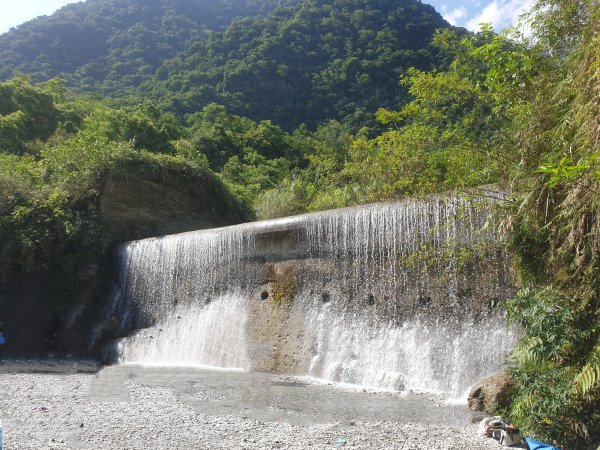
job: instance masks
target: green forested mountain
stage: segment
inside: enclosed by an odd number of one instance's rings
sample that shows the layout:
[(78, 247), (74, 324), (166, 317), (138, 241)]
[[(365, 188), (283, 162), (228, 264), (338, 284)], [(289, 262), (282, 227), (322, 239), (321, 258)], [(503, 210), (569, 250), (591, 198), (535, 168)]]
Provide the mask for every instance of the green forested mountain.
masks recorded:
[(409, 67), (429, 69), (440, 63), (437, 53), (430, 43), (434, 30), (449, 26), (432, 7), (412, 0), (304, 0), (295, 8), (277, 11), (265, 17), (249, 18), (234, 21), (223, 33), (214, 33), (207, 39), (199, 40), (179, 55), (161, 66), (153, 79), (144, 85), (144, 90), (155, 98), (164, 100), (177, 112), (193, 112), (199, 105), (213, 101), (227, 105), (232, 112), (256, 119), (268, 118), (290, 130), (302, 123), (312, 126), (325, 120), (349, 118), (353, 125), (360, 126), (380, 107), (397, 107), (407, 95), (397, 82)]
[(256, 0), (252, 1), (164, 0), (91, 0), (63, 8), (53, 16), (32, 21), (0, 37), (0, 79), (8, 79), (16, 70), (29, 74), (35, 82), (61, 75), (75, 90), (98, 92), (111, 96), (150, 97), (178, 113), (195, 113), (211, 102), (225, 104), (230, 112), (258, 120), (269, 119), (289, 130), (303, 123), (313, 126), (329, 119), (347, 119), (358, 129), (381, 107), (398, 107), (407, 95), (397, 81), (409, 67), (430, 69), (441, 64), (437, 53), (430, 43), (434, 30), (449, 26), (434, 9), (415, 0)]
[(161, 63), (185, 48), (188, 43), (226, 26), (236, 17), (266, 14), (277, 6), (293, 4), (294, 0), (89, 0), (84, 2), (67, 5), (49, 17), (41, 17), (26, 23), (0, 36), (0, 79), (6, 79), (12, 76), (15, 70), (29, 74), (34, 81), (42, 81), (57, 76), (76, 79), (79, 89), (92, 89), (102, 85), (107, 90), (117, 94), (121, 89), (139, 84), (141, 80), (152, 74)]

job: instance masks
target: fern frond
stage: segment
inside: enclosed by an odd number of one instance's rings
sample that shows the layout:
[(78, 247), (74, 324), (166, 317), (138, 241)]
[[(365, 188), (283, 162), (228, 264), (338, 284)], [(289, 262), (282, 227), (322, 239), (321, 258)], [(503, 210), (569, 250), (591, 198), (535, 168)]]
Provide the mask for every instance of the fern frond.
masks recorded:
[(584, 397), (588, 395), (593, 388), (600, 384), (600, 340), (599, 340), (592, 351), (591, 351), (586, 364), (575, 378), (572, 385), (571, 394), (575, 394)]
[(542, 359), (540, 349), (544, 342), (538, 337), (531, 337), (529, 338), (523, 338), (514, 349), (509, 357), (512, 362), (520, 366), (524, 365), (531, 362), (538, 362)]

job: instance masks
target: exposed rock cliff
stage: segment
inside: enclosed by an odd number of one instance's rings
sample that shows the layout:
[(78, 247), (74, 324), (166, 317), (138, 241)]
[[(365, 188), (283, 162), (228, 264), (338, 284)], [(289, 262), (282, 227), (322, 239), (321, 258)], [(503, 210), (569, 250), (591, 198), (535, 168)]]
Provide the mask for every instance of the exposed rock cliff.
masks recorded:
[(227, 225), (236, 224), (248, 219), (248, 214), (239, 203), (234, 200), (220, 182), (210, 173), (194, 172), (190, 173), (178, 167), (163, 167), (159, 169), (140, 162), (130, 162), (124, 171), (107, 173), (100, 199), (100, 206), (104, 220), (107, 239), (112, 243)]

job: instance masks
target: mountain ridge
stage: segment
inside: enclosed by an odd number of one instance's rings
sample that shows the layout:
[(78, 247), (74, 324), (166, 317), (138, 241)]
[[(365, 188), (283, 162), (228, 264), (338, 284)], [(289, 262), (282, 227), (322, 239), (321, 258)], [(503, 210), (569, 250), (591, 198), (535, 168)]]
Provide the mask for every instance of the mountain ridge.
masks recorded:
[(12, 76), (15, 71), (24, 72), (35, 82), (58, 76), (65, 78), (72, 90), (95, 93), (139, 103), (140, 97), (150, 99), (181, 115), (197, 112), (211, 102), (223, 104), (233, 113), (259, 120), (270, 120), (290, 130), (304, 123), (312, 128), (330, 119), (346, 120), (356, 129), (364, 125), (379, 107), (396, 108), (408, 98), (399, 80), (410, 66), (428, 70), (444, 63), (430, 43), (435, 29), (451, 27), (432, 7), (415, 0), (248, 0), (240, 2), (219, 0), (214, 4), (205, 0), (90, 0), (62, 8), (53, 15), (34, 20), (0, 36), (0, 80)]
[(132, 44), (126, 40), (150, 32), (157, 50), (177, 52), (188, 42), (198, 37), (206, 30), (214, 30), (224, 27), (236, 17), (263, 14), (279, 6), (293, 4), (296, 0), (251, 0), (243, 1), (221, 0), (212, 1), (204, 0), (89, 0), (83, 2), (68, 4), (49, 16), (42, 16), (27, 22), (0, 35), (0, 79), (10, 78), (15, 70), (32, 75), (32, 81), (44, 81), (49, 78), (69, 74), (101, 57), (129, 56), (109, 53)]

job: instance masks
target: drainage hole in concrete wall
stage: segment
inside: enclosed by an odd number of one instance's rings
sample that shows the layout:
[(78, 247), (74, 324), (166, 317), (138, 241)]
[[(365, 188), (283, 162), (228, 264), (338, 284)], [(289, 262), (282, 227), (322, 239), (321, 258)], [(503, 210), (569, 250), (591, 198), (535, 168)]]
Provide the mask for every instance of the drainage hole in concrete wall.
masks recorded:
[(323, 303), (327, 303), (330, 302), (331, 298), (330, 293), (328, 292), (323, 292), (321, 295), (321, 300)]
[(269, 297), (269, 293), (267, 291), (263, 291), (261, 294), (261, 300), (263, 300), (263, 301), (268, 299)]
[(428, 295), (420, 295), (418, 299), (418, 305), (421, 307), (429, 307), (432, 302), (432, 298)]

